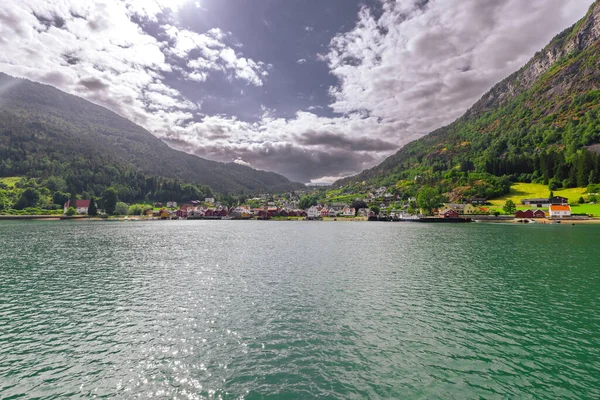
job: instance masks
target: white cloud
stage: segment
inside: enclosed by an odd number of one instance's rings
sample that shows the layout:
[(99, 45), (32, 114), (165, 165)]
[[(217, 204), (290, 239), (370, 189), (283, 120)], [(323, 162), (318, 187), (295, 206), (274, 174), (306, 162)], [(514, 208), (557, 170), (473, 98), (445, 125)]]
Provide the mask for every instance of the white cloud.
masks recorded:
[(332, 184), (338, 180), (344, 178), (344, 176), (324, 176), (322, 177), (317, 179), (313, 179), (309, 182), (312, 184)]
[[(268, 75), (267, 68), (264, 63), (239, 56), (233, 48), (226, 45), (223, 40), (230, 35), (217, 28), (213, 28), (206, 33), (202, 34), (168, 25), (164, 29), (170, 39), (174, 41), (175, 45), (166, 49), (170, 54), (183, 60), (188, 60), (187, 65), (192, 71), (187, 74), (188, 78), (197, 81), (205, 81), (208, 77), (207, 71), (220, 71), (234, 78), (242, 80), (255, 86), (262, 86), (264, 77)], [(191, 51), (197, 51), (201, 53), (197, 58), (189, 59)]]
[(251, 164), (247, 162), (240, 158), (236, 159), (233, 162), (237, 164), (246, 166), (251, 167)]
[[(179, 12), (183, 6), (190, 2), (190, 0), (124, 0), (126, 6), (130, 12), (139, 15), (152, 21), (158, 21), (158, 15), (171, 12)], [(199, 7), (199, 2), (196, 2), (196, 6)]]
[(301, 59), (297, 60), (298, 65), (299, 64), (303, 64), (307, 62), (307, 60), (303, 58), (304, 59)]
[(582, 16), (592, 1), (536, 0), (525, 2), (518, 0), (430, 0), (423, 8), (421, 0), (409, 0), (401, 2), (385, 2), (383, 13), (378, 19), (366, 8), (361, 9), (356, 28), (335, 37), (328, 54), (324, 58), (341, 84), (329, 90), (335, 100), (331, 106), (336, 112), (348, 113), (366, 110), (371, 115), (381, 118), (382, 122), (402, 120), (407, 123), (406, 129), (399, 131), (398, 135), (417, 132), (425, 133), (450, 122), (459, 116), (494, 84), (518, 69), (560, 30)]

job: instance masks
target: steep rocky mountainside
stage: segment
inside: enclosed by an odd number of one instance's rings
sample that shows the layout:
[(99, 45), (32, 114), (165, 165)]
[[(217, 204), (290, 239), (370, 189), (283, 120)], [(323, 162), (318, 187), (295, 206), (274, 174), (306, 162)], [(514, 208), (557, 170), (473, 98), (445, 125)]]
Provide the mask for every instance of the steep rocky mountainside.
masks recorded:
[(16, 78), (0, 73), (0, 176), (22, 176), (37, 177), (49, 174), (59, 176), (85, 173), (87, 181), (94, 173), (122, 177), (135, 171), (149, 175), (181, 180), (186, 182), (209, 186), (220, 193), (253, 192), (274, 192), (296, 189), (304, 186), (275, 173), (260, 171), (233, 163), (214, 162), (172, 149), (145, 129), (107, 109), (96, 105), (76, 96), (70, 95), (50, 86)]
[[(474, 118), (494, 109), (504, 106), (510, 101), (526, 91), (532, 89), (542, 75), (549, 71), (552, 67), (568, 56), (577, 53), (594, 46), (600, 37), (600, 7), (596, 4), (590, 8), (587, 15), (575, 25), (559, 34), (544, 49), (539, 52), (522, 68), (496, 85), (487, 93), (465, 114), (463, 118)], [(557, 82), (553, 82), (557, 84), (551, 88), (555, 91), (569, 92), (570, 90)], [(596, 68), (591, 68), (580, 72), (587, 76), (598, 72)], [(570, 79), (569, 84), (581, 83), (585, 80), (577, 79)], [(593, 79), (596, 90), (599, 82)], [(554, 91), (550, 91), (547, 95), (552, 95)]]
[(407, 145), (379, 165), (356, 176), (337, 181), (337, 187), (365, 181), (375, 184), (406, 185), (406, 181), (417, 178), (425, 184), (433, 186), (442, 184), (444, 190), (461, 185), (472, 186), (484, 181), (493, 181), (493, 177), (507, 176), (512, 180), (533, 181), (564, 186), (587, 185), (590, 180), (598, 181), (598, 157), (595, 150), (600, 141), (600, 4), (597, 0), (582, 20), (558, 35), (541, 51), (536, 54), (524, 67), (496, 85), (455, 122)]

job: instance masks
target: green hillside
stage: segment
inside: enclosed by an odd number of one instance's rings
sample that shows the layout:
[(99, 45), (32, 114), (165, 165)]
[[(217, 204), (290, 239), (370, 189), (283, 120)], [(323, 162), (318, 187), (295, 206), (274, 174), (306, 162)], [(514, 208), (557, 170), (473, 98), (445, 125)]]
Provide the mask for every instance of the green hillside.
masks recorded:
[(0, 73), (0, 177), (22, 176), (44, 180), (57, 178), (65, 183), (63, 190), (80, 194), (84, 192), (98, 196), (109, 186), (118, 187), (121, 198), (126, 201), (141, 200), (148, 196), (156, 198), (170, 197), (172, 193), (182, 198), (190, 194), (206, 192), (206, 186), (219, 193), (277, 192), (295, 189), (303, 186), (275, 173), (260, 171), (233, 163), (221, 163), (207, 160), (172, 149), (163, 142), (138, 125), (104, 108), (49, 86), (13, 77)]
[(409, 144), (378, 166), (353, 177), (338, 181), (335, 186), (382, 185), (395, 187), (401, 192), (415, 193), (422, 186), (433, 186), (440, 192), (456, 195), (497, 197), (508, 193), (511, 182), (532, 182), (548, 186), (552, 189), (583, 187), (600, 181), (600, 8), (597, 1), (585, 17), (572, 27), (557, 36), (524, 67), (494, 87), (462, 117), (453, 123)]

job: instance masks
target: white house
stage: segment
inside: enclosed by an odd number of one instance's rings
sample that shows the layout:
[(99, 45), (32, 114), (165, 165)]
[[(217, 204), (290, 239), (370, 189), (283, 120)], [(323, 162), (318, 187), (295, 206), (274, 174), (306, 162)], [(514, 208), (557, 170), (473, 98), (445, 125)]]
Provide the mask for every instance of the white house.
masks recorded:
[(320, 210), (315, 206), (311, 206), (307, 211), (307, 216), (309, 219), (313, 219), (320, 218), (321, 214)]
[(215, 199), (213, 198), (205, 198), (205, 203), (212, 204), (216, 203), (215, 202)]
[(175, 201), (168, 201), (166, 205), (166, 207), (171, 208), (176, 208), (177, 206), (177, 202)]
[(369, 217), (369, 212), (371, 211), (367, 208), (360, 208), (358, 211), (358, 216), (363, 217)]
[(345, 207), (344, 208), (342, 212), (343, 216), (348, 217), (354, 217), (356, 213), (355, 210), (356, 212), (355, 208)]
[(76, 200), (74, 205), (71, 205), (71, 203), (69, 199), (64, 205), (64, 214), (67, 214), (68, 209), (72, 206), (76, 209), (77, 214), (88, 214), (88, 210), (90, 205), (90, 200)]
[(331, 217), (336, 217), (338, 213), (338, 211), (333, 208), (330, 208), (328, 212), (328, 216)]
[(550, 210), (550, 217), (553, 218), (557, 218), (570, 217), (571, 215), (571, 209), (570, 205), (550, 205), (549, 212)]

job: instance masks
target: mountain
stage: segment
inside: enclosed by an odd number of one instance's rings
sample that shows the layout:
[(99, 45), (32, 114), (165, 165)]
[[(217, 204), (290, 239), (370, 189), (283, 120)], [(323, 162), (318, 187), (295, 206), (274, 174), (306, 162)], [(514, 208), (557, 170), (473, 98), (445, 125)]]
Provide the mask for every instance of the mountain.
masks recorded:
[(117, 184), (127, 185), (126, 175), (143, 174), (149, 177), (163, 177), (201, 185), (209, 185), (213, 190), (223, 193), (258, 192), (274, 192), (292, 190), (303, 186), (275, 173), (255, 170), (243, 165), (211, 161), (173, 149), (143, 128), (107, 109), (49, 86), (23, 79), (19, 79), (0, 73), (0, 176), (20, 176), (41, 177), (51, 175), (64, 177), (77, 183), (78, 188), (72, 189), (94, 191), (92, 187), (100, 179), (103, 185), (109, 184), (107, 177), (117, 179)]
[(459, 187), (470, 195), (494, 196), (509, 189), (505, 178), (502, 183), (497, 177), (504, 177), (513, 181), (539, 182), (556, 187), (586, 186), (591, 183), (598, 183), (600, 176), (600, 50), (600, 2), (593, 4), (584, 18), (557, 36), (521, 69), (496, 85), (456, 121), (408, 144), (379, 165), (358, 175), (335, 182), (337, 186), (346, 186), (366, 181), (373, 184), (396, 185), (403, 188), (414, 186), (411, 181), (421, 185), (438, 186), (440, 191), (451, 191)]

